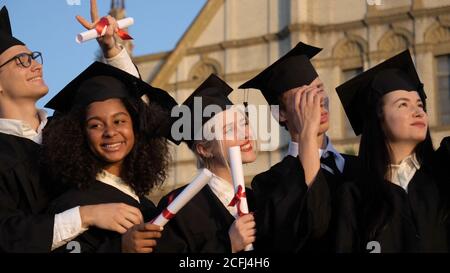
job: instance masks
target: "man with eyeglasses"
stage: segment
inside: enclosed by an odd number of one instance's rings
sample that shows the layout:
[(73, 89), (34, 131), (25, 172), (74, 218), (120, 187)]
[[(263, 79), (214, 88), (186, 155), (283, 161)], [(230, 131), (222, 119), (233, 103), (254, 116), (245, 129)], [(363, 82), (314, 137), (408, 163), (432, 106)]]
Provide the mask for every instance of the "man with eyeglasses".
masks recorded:
[(26, 53), (21, 53), (13, 57), (1, 65), (0, 64), (0, 68), (6, 65), (10, 62), (12, 61), (16, 61), (16, 64), (23, 66), (25, 68), (29, 67), (31, 64), (32, 60), (36, 60), (38, 63), (42, 65), (43, 63), (42, 55), (41, 52), (40, 52), (34, 51), (36, 52)]
[[(43, 79), (42, 54), (38, 52), (31, 52), (24, 43), (12, 36), (7, 8), (3, 7), (0, 13), (0, 252), (46, 252), (63, 245), (90, 227), (93, 226), (122, 233), (134, 225), (143, 221), (140, 211), (133, 207), (123, 204), (106, 204), (77, 207), (55, 215), (45, 214), (45, 210), (54, 192), (53, 185), (42, 175), (43, 171), (39, 169), (38, 157), (41, 140), (41, 133), (47, 122), (47, 114), (42, 110), (36, 108), (36, 102), (48, 93), (48, 88)], [(107, 34), (99, 42), (108, 63), (137, 76), (138, 72), (124, 49), (117, 46), (114, 37), (114, 29), (118, 27), (112, 17), (107, 17), (112, 26), (108, 27)], [(84, 21), (79, 19), (80, 23), (87, 27), (94, 27)], [(91, 6), (91, 12), (97, 9)]]

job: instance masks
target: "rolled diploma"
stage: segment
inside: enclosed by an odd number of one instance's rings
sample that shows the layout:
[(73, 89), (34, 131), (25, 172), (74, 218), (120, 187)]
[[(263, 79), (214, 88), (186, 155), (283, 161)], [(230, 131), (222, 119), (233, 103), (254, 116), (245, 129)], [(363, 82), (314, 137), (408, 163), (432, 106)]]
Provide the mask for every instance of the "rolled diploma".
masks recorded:
[[(106, 31), (106, 27), (105, 27), (102, 34), (100, 35), (99, 36), (95, 28), (78, 34), (76, 37), (76, 42), (79, 43), (85, 42), (94, 39), (98, 37), (103, 36)], [(121, 30), (122, 29), (126, 28), (134, 24), (134, 20), (132, 17), (128, 17), (117, 21), (118, 26)]]
[[(199, 192), (205, 185), (209, 182), (213, 175), (210, 171), (204, 168), (201, 171), (194, 180), (192, 180), (186, 188), (180, 193), (176, 197), (166, 208), (170, 213), (175, 214)], [(156, 225), (163, 226), (171, 219), (167, 219), (163, 216), (162, 212), (152, 223)]]
[[(239, 184), (242, 188), (242, 191), (245, 192), (245, 186), (243, 169), (241, 155), (240, 146), (234, 146), (229, 148), (228, 152), (229, 156), (230, 165), (235, 193), (238, 191)], [(240, 203), (240, 208), (243, 213), (249, 213), (247, 199), (243, 196)], [(250, 244), (245, 247), (245, 251), (249, 251), (253, 250), (253, 246), (254, 245)]]

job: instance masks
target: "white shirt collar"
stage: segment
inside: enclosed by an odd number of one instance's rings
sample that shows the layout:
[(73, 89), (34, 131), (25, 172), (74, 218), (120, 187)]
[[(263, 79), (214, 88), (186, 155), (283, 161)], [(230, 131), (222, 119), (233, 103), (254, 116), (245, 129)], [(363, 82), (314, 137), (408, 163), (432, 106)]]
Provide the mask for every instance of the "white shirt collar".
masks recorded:
[(233, 217), (237, 219), (238, 215), (237, 207), (235, 206), (229, 206), (230, 202), (231, 202), (235, 195), (234, 188), (232, 184), (220, 177), (216, 175), (213, 175), (212, 179), (208, 182), (208, 184), (213, 193), (214, 193), (225, 207), (230, 213)]
[(122, 48), (120, 52), (116, 56), (109, 58), (104, 58), (104, 63), (115, 67), (127, 72), (132, 75), (138, 78), (140, 78), (139, 72), (133, 62), (126, 49), (122, 46), (121, 45)]
[(12, 135), (28, 139), (38, 144), (42, 144), (42, 131), (48, 121), (48, 115), (46, 111), (42, 109), (38, 109), (37, 113), (40, 119), (40, 123), (36, 131), (28, 124), (21, 120), (9, 119), (0, 119), (0, 132), (6, 134)]
[[(325, 135), (325, 140), (327, 143), (325, 149), (319, 149), (319, 155), (320, 157), (325, 156), (323, 157), (328, 157), (330, 153), (334, 154), (335, 162), (337, 167), (341, 173), (343, 172), (345, 164), (345, 160), (343, 156), (336, 150), (332, 144), (330, 139), (326, 136)], [(289, 144), (288, 151), (287, 155), (294, 156), (292, 157), (297, 157), (298, 155), (298, 143), (290, 140)], [(329, 167), (324, 165), (325, 164), (321, 164), (321, 167), (326, 169), (332, 173), (334, 173), (333, 172)]]
[(395, 184), (403, 188), (407, 192), (408, 192), (407, 188), (416, 171), (420, 169), (421, 166), (417, 159), (415, 152), (414, 154), (410, 155), (401, 161), (399, 165), (392, 164), (390, 165), (391, 169), (391, 174), (390, 181)]
[(140, 202), (139, 198), (135, 193), (130, 186), (125, 183), (121, 178), (114, 175), (104, 170), (103, 170), (97, 174), (96, 179), (97, 180), (104, 183), (109, 185), (119, 190), (133, 198), (137, 201)]
[(290, 156), (289, 155), (293, 157), (297, 157), (298, 155), (298, 143), (291, 140), (292, 141), (289, 141), (288, 151), (287, 152), (286, 156)]

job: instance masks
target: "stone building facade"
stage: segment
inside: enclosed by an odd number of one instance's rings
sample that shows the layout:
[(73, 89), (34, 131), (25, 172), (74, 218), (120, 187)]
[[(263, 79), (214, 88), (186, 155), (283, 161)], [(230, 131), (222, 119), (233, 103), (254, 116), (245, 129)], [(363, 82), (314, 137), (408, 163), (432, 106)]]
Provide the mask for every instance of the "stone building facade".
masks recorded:
[[(331, 114), (329, 135), (338, 150), (356, 154), (359, 141), (352, 132), (334, 88), (356, 74), (407, 48), (413, 53), (417, 68), (426, 89), (431, 131), (436, 146), (442, 137), (450, 134), (450, 0), (299, 0), (208, 0), (172, 51), (134, 57), (144, 79), (153, 85), (168, 90), (180, 104), (213, 71), (235, 88), (275, 61), (300, 41), (325, 48), (312, 60), (330, 97), (330, 110)], [(166, 192), (189, 181), (196, 174), (196, 160), (185, 144), (172, 148), (173, 162), (168, 179), (162, 191)], [(256, 162), (245, 166), (246, 181), (250, 181), (255, 174), (266, 170), (282, 159), (287, 147), (287, 133), (281, 128), (277, 127), (280, 133), (280, 144), (271, 151), (260, 151)], [(257, 90), (249, 90), (249, 104), (267, 104)], [(243, 102), (244, 92), (236, 89), (230, 96), (235, 103)]]

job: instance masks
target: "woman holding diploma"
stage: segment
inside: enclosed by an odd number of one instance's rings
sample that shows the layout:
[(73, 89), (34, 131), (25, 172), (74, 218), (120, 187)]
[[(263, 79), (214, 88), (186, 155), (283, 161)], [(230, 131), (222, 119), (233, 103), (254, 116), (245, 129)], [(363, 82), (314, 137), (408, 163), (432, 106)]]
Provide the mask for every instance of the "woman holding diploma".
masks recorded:
[[(48, 252), (62, 245), (67, 239), (79, 235), (84, 229), (94, 225), (98, 227), (109, 228), (113, 231), (120, 232), (116, 224), (120, 221), (127, 218), (131, 210), (138, 211), (133, 207), (129, 206), (125, 212), (116, 210), (117, 204), (108, 204), (80, 207), (74, 207), (55, 215), (44, 213), (50, 202), (58, 192), (52, 183), (39, 167), (38, 155), (42, 141), (42, 129), (51, 121), (44, 109), (39, 109), (35, 103), (48, 93), (48, 87), (45, 81), (45, 68), (42, 63), (43, 55), (39, 52), (30, 50), (25, 43), (13, 36), (7, 8), (3, 7), (0, 11), (0, 79), (1, 92), (0, 105), (0, 217), (0, 252)], [(105, 62), (137, 76), (138, 72), (127, 53), (125, 49), (120, 49), (113, 36), (113, 29), (107, 27), (105, 34), (98, 42), (105, 58)], [(97, 9), (91, 5), (91, 15), (97, 16)], [(108, 21), (110, 25), (114, 25), (114, 21), (111, 17)], [(24, 130), (16, 128), (28, 128)]]
[[(183, 139), (196, 156), (200, 168), (207, 168), (213, 175), (208, 184), (183, 207), (165, 226), (163, 234), (158, 243), (157, 252), (210, 253), (233, 253), (241, 251), (255, 240), (255, 222), (252, 214), (243, 214), (237, 200), (241, 195), (235, 194), (228, 156), (228, 147), (239, 146), (242, 158), (242, 163), (250, 163), (256, 160), (255, 150), (256, 146), (252, 140), (247, 118), (243, 109), (233, 105), (227, 96), (233, 89), (212, 73), (186, 100), (181, 107), (183, 114), (191, 113), (190, 126), (191, 131), (182, 136), (188, 136)], [(158, 207), (162, 211), (175, 196), (186, 187), (182, 187), (169, 194), (161, 200)], [(251, 189), (246, 189), (246, 195), (251, 212), (252, 206)], [(195, 116), (199, 116), (198, 109), (204, 114), (197, 125)], [(214, 111), (213, 117), (207, 114), (208, 109)], [(187, 125), (182, 128), (186, 130)]]
[[(48, 170), (53, 179), (70, 188), (52, 203), (50, 210), (55, 213), (76, 206), (110, 203), (120, 203), (139, 208), (143, 217), (135, 214), (135, 219), (119, 222), (125, 235), (96, 228), (92, 228), (72, 240), (80, 246), (78, 250), (82, 252), (118, 252), (125, 251), (150, 252), (156, 243), (154, 239), (160, 237), (160, 226), (143, 224), (154, 217), (156, 210), (152, 202), (144, 197), (155, 187), (164, 181), (168, 162), (166, 133), (168, 128), (162, 121), (168, 120), (169, 109), (176, 103), (165, 91), (152, 87), (139, 79), (129, 74), (111, 66), (95, 62), (72, 81), (45, 106), (61, 112), (44, 131), (43, 154), (44, 167)], [(147, 239), (144, 244), (130, 249), (131, 234), (138, 230)], [(146, 104), (140, 99), (143, 94), (148, 96), (150, 103)], [(69, 250), (65, 246), (59, 249), (63, 251)], [(136, 222), (141, 223), (138, 227), (134, 226)]]

